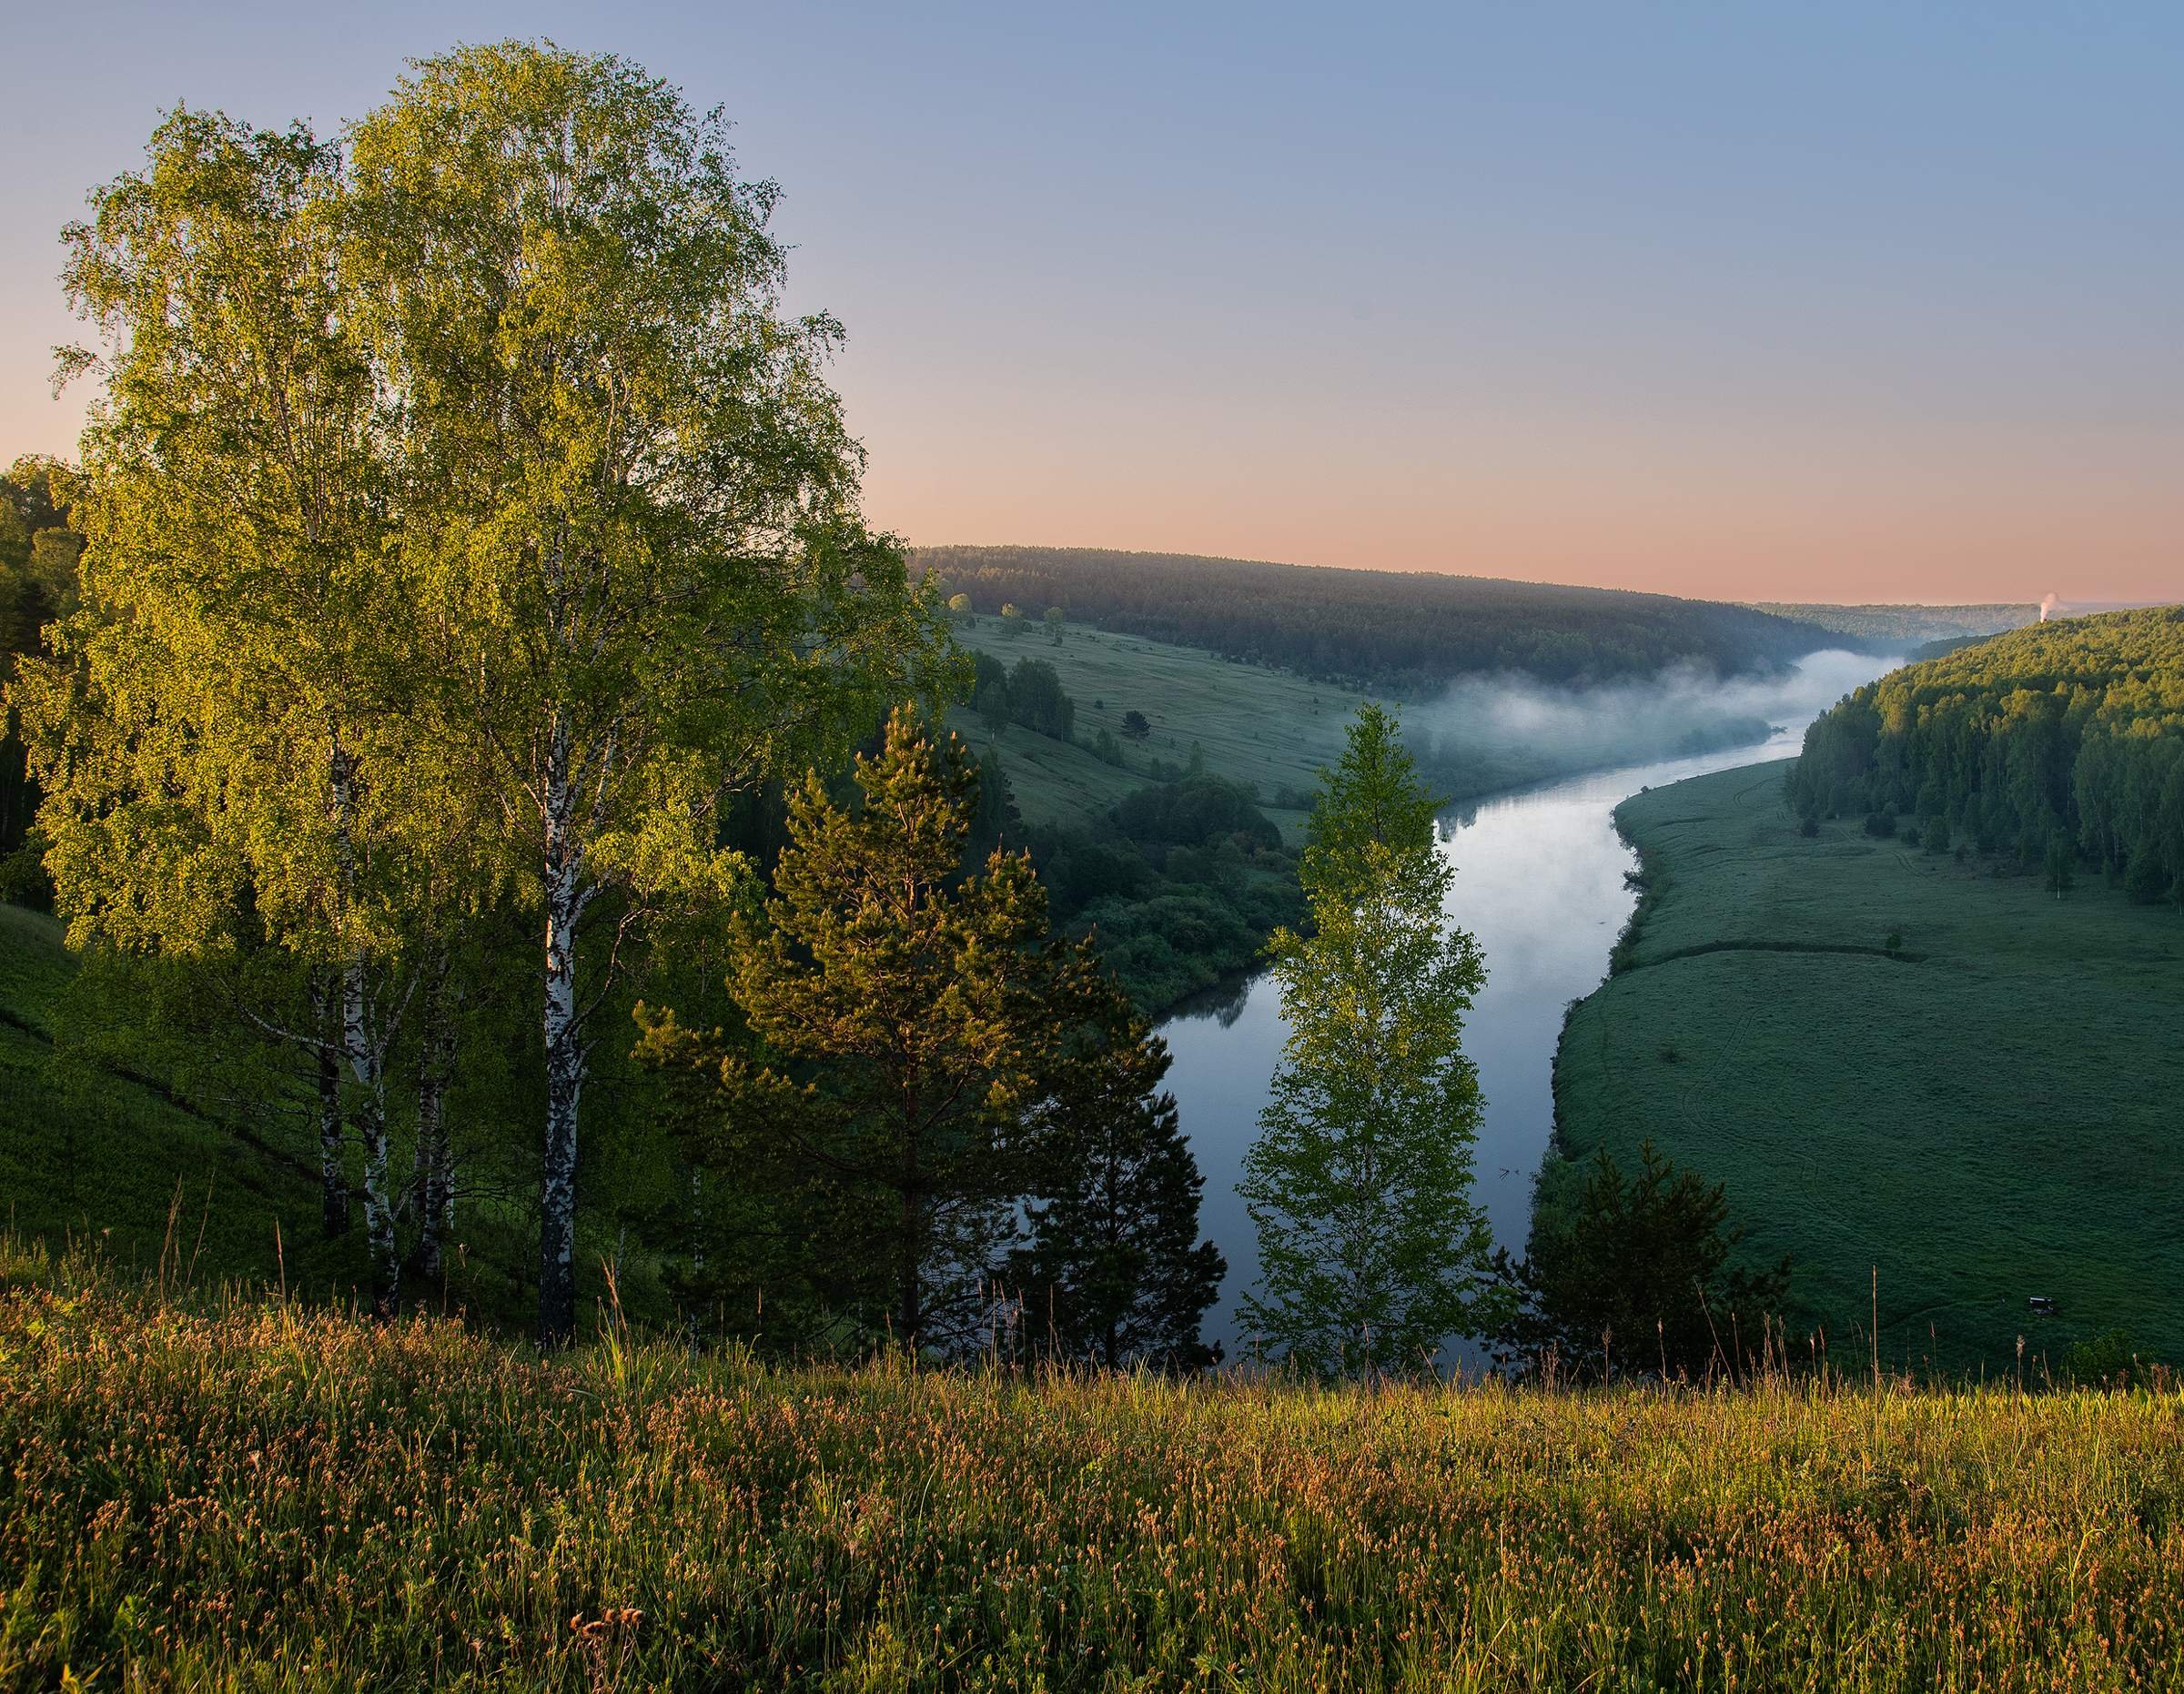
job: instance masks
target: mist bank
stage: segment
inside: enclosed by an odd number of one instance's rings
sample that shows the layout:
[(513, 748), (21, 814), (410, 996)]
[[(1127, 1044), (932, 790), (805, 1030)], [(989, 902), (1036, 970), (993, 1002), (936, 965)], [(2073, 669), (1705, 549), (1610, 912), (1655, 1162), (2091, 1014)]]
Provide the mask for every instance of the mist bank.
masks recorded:
[(1649, 678), (1582, 686), (1547, 685), (1525, 675), (1505, 674), (1461, 678), (1431, 701), (1410, 704), (1401, 711), (1406, 738), (1423, 772), (1452, 801), (1555, 777), (1763, 743), (1776, 728), (1800, 731), (1847, 693), (1898, 666), (1901, 657), (1828, 649), (1767, 674), (1722, 676), (1708, 667), (1674, 665)]

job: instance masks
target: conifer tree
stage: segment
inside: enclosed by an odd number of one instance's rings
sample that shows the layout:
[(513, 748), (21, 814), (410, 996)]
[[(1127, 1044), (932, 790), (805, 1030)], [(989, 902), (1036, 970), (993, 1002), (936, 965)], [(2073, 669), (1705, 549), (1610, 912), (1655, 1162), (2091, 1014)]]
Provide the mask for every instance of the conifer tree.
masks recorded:
[(1392, 716), (1369, 704), (1351, 726), (1342, 761), (1323, 777), (1300, 869), (1314, 926), (1308, 936), (1283, 928), (1269, 944), (1289, 1034), (1240, 1188), (1258, 1230), (1262, 1287), (1243, 1305), (1243, 1325), (1267, 1349), (1321, 1376), (1425, 1368), (1449, 1336), (1482, 1330), (1493, 1296), (1486, 1276), (1491, 1233), (1471, 1195), (1472, 1150), (1482, 1111), (1474, 1066), (1461, 1051), (1462, 1021), (1485, 974), (1476, 940), (1443, 915), (1453, 872), (1437, 848), (1433, 802), (1421, 784)]
[(1218, 1356), (1201, 1339), (1202, 1316), (1218, 1296), (1227, 1264), (1216, 1245), (1198, 1240), (1201, 1175), (1179, 1127), (1174, 1099), (1159, 1088), (1171, 1063), (1168, 1049), (1114, 983), (1104, 975), (1092, 987), (1082, 1029), (1062, 1053), (1035, 1144), (1034, 1196), (1026, 1209), (1031, 1240), (1013, 1256), (1011, 1271), (1032, 1334), (1063, 1354), (1117, 1368), (1138, 1363), (1179, 1369), (1201, 1368)]
[(880, 752), (855, 761), (860, 805), (837, 805), (815, 772), (791, 802), (789, 832), (762, 921), (743, 913), (733, 921), (728, 988), (757, 1045), (747, 1052), (681, 1030), (671, 1013), (641, 1014), (646, 1055), (657, 1062), (711, 1064), (724, 1142), (768, 1142), (838, 1184), (868, 1223), (870, 1327), (914, 1348), (957, 1346), (977, 1330), (984, 1284), (1013, 1233), (1013, 1203), (1022, 1189), (1023, 1126), (1040, 1096), (1060, 1034), (1058, 1009), (1072, 1003), (1092, 965), (1086, 951), (1048, 943), (1046, 901), (1027, 856), (996, 849), (978, 875), (962, 875), (962, 855), (977, 809), (978, 766), (955, 735), (929, 741), (910, 707), (894, 712)]

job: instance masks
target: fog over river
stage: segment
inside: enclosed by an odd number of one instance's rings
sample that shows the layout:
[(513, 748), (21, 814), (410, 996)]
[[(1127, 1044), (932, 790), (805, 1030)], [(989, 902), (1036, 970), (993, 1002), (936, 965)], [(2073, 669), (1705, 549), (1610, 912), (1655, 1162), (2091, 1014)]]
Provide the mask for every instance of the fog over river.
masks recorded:
[[(1534, 786), (1451, 809), (1441, 820), (1442, 847), (1458, 872), (1449, 910), (1483, 946), (1488, 978), (1466, 1026), (1465, 1049), (1477, 1064), (1486, 1109), (1476, 1155), (1477, 1190), (1500, 1243), (1521, 1255), (1528, 1227), (1532, 1186), (1552, 1129), (1551, 1066), (1566, 1004), (1604, 980), (1610, 953), (1635, 902), (1623, 878), (1637, 862), (1613, 827), (1613, 808), (1638, 790), (1795, 753), (1806, 723), (1850, 689), (1895, 667), (1893, 660), (1831, 651), (1815, 655), (1776, 682), (1734, 682), (1725, 692), (1779, 728), (1768, 740), (1694, 757), (1631, 765)], [(1265, 974), (1183, 1008), (1159, 1028), (1175, 1058), (1168, 1081), (1205, 1179), (1200, 1229), (1221, 1247), (1229, 1266), (1219, 1303), (1208, 1317), (1206, 1334), (1236, 1356), (1235, 1305), (1258, 1276), (1254, 1231), (1236, 1188), (1286, 1034), (1274, 981)], [(1512, 707), (1562, 729), (1596, 714), (1625, 714), (1647, 709), (1640, 691), (1626, 685), (1597, 695), (1527, 693)]]

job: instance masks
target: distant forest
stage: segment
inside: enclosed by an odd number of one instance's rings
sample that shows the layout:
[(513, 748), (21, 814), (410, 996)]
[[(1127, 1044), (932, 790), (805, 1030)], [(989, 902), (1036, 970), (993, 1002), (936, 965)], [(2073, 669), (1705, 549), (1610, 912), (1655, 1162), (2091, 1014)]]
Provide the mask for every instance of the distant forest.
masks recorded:
[(1764, 669), (1844, 641), (1813, 624), (1740, 607), (1652, 594), (1437, 574), (1340, 570), (1191, 556), (1055, 548), (952, 546), (915, 549), (912, 568), (938, 576), (945, 594), (963, 593), (977, 613), (996, 614), (1008, 603), (1034, 618), (1057, 606), (1071, 620), (1400, 697), (1435, 690), (1457, 674), (1509, 670), (1558, 683), (1650, 675), (1671, 664), (1692, 661), (1725, 674)]
[(1954, 605), (1866, 604), (1857, 605), (1772, 602), (1742, 602), (1748, 609), (1815, 624), (1879, 652), (1899, 651), (1909, 645), (1967, 638), (1977, 639), (2038, 621), (2040, 606), (2031, 603), (1993, 603)]
[(1925, 845), (1941, 851), (1958, 842), (2047, 865), (2050, 887), (2062, 893), (2078, 862), (2119, 879), (2136, 900), (2184, 902), (2184, 610), (2171, 607), (2039, 623), (1898, 671), (1855, 691), (1812, 726), (1788, 783), (1792, 802), (1806, 815), (1866, 812), (1871, 833), (1896, 834), (1898, 818), (1916, 823)]

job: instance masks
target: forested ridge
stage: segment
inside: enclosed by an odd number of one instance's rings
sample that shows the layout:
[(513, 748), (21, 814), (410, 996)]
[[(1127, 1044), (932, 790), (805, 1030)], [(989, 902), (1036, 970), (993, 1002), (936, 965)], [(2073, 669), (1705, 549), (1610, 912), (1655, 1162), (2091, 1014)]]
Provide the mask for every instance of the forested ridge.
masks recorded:
[(1465, 672), (1511, 671), (1557, 682), (1645, 675), (1688, 661), (1727, 673), (1781, 664), (1845, 640), (1809, 623), (1734, 606), (1636, 592), (1439, 574), (1337, 569), (1181, 555), (1062, 548), (941, 546), (913, 550), (912, 569), (940, 579), (944, 594), (965, 594), (974, 612), (997, 615), (1010, 604), (1034, 616), (1052, 605), (1075, 620), (1396, 694), (1422, 692)]
[(2184, 607), (2103, 614), (2034, 625), (1900, 671), (1854, 692), (1811, 727), (1789, 781), (1792, 800), (1805, 815), (1867, 812), (1876, 833), (1893, 831), (1896, 817), (1916, 818), (1932, 839), (1967, 838), (1983, 852), (2009, 851), (2027, 862), (2046, 859), (2055, 892), (2066, 890), (2074, 861), (2121, 879), (2135, 899), (2184, 901)]

